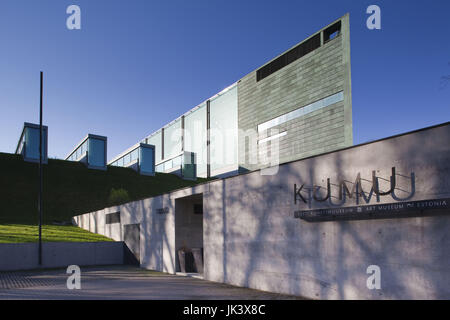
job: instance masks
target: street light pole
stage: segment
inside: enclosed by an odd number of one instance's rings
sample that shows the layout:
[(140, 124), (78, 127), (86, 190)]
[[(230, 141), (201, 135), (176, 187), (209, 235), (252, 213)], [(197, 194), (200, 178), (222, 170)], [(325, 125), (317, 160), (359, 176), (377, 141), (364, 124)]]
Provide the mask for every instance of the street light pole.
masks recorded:
[(38, 207), (39, 213), (39, 238), (38, 253), (39, 265), (42, 265), (42, 222), (43, 200), (42, 192), (43, 186), (43, 179), (42, 156), (42, 151), (43, 129), (42, 119), (43, 109), (43, 73), (41, 70), (40, 75), (40, 127), (39, 150), (39, 194)]

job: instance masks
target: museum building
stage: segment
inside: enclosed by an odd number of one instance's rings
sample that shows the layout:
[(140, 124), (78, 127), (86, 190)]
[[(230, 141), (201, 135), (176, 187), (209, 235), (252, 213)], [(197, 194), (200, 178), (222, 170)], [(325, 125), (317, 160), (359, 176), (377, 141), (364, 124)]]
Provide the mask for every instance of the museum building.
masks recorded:
[[(450, 122), (354, 146), (352, 140), (349, 19), (345, 15), (159, 130), (153, 133), (111, 161), (110, 165), (127, 166), (131, 161), (131, 154), (140, 145), (154, 147), (154, 162), (157, 172), (173, 172), (182, 168), (184, 163), (195, 164), (196, 176), (219, 178), (156, 196), (76, 216), (73, 223), (87, 230), (124, 242), (134, 255), (140, 267), (174, 274), (195, 275), (211, 281), (316, 299), (450, 299), (450, 184)], [(379, 288), (370, 286), (370, 271), (375, 266), (379, 270), (381, 282)], [(227, 128), (230, 139), (225, 143), (211, 134), (215, 127), (219, 133)], [(232, 154), (227, 162), (220, 160), (221, 153)]]
[[(198, 177), (221, 177), (233, 175), (299, 159), (309, 156), (338, 149), (352, 145), (352, 123), (349, 16), (345, 15), (257, 69), (138, 142), (137, 145), (144, 144), (153, 145), (155, 149), (155, 172), (180, 172), (189, 158), (195, 157), (196, 173)], [(129, 167), (139, 157), (129, 153), (134, 146), (110, 160), (108, 165)]]

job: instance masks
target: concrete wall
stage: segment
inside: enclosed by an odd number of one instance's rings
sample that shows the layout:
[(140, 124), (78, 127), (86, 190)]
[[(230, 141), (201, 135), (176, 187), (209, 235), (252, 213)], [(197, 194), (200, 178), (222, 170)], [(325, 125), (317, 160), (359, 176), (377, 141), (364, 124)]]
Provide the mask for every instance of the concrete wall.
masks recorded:
[[(107, 208), (94, 212), (74, 217), (74, 222), (79, 226), (87, 230), (104, 235), (108, 235), (115, 240), (123, 239), (123, 226), (127, 224), (140, 224), (140, 261), (141, 267), (171, 273), (176, 273), (176, 236), (175, 228), (176, 214), (175, 215), (176, 202), (179, 205), (178, 210), (179, 214), (183, 216), (185, 207), (193, 200), (181, 199), (181, 198), (198, 194), (202, 194), (209, 185), (205, 184), (194, 187), (183, 189), (176, 192), (138, 201), (128, 203), (124, 205)], [(105, 216), (110, 213), (120, 211), (121, 219), (121, 223), (111, 224), (105, 224)], [(185, 237), (186, 245), (192, 244), (198, 245), (201, 238), (200, 235), (188, 241)], [(95, 225), (86, 223), (92, 221), (92, 217), (96, 217), (96, 221), (100, 227), (96, 229)], [(183, 244), (183, 236), (178, 239), (179, 242), (178, 247)], [(167, 209), (166, 213), (160, 213), (159, 209)], [(183, 235), (183, 228), (181, 227), (179, 232)], [(174, 201), (178, 198), (181, 201)], [(201, 232), (197, 228), (197, 232)]]
[[(342, 26), (340, 35), (311, 52), (261, 80), (256, 82), (256, 70), (242, 78), (238, 83), (238, 124), (241, 131), (239, 137), (239, 164), (241, 168), (253, 170), (263, 167), (267, 160), (266, 155), (273, 142), (258, 145), (257, 140), (268, 137), (271, 129), (256, 133), (257, 125), (299, 108), (339, 92), (343, 92), (344, 100), (274, 127), (280, 132), (287, 131), (286, 135), (278, 139), (279, 157), (279, 164), (353, 145), (352, 132), (352, 115), (351, 92), (349, 15), (345, 15), (341, 20)], [(258, 154), (258, 159), (251, 158)]]
[[(203, 209), (204, 275), (205, 279), (258, 289), (322, 299), (450, 299), (450, 236), (450, 208), (437, 215), (426, 216), (433, 210), (423, 209), (412, 211), (413, 217), (321, 222), (314, 223), (295, 218), (294, 211), (327, 208), (343, 208), (355, 206), (356, 195), (342, 203), (338, 200), (339, 181), (347, 181), (350, 187), (359, 172), (364, 190), (367, 194), (371, 187), (372, 171), (380, 178), (380, 190), (387, 190), (392, 167), (396, 168), (397, 183), (394, 193), (379, 197), (373, 196), (368, 203), (359, 204), (366, 208), (377, 204), (404, 203), (421, 200), (450, 198), (450, 145), (442, 142), (450, 141), (450, 123), (444, 125), (281, 165), (275, 175), (266, 176), (259, 171), (215, 181), (152, 198), (129, 203), (119, 207), (123, 223), (141, 223), (141, 267), (174, 273), (175, 269), (175, 200), (192, 195), (203, 195)], [(381, 290), (369, 290), (365, 284), (369, 275), (365, 272), (371, 264), (381, 268)], [(331, 200), (322, 202), (311, 201), (306, 190), (310, 187), (326, 189), (328, 177), (331, 185)], [(118, 208), (107, 209), (77, 217), (82, 227), (92, 214), (100, 219), (107, 212), (112, 212)], [(302, 194), (309, 202), (294, 202), (294, 184), (306, 186)], [(158, 214), (158, 208), (167, 208), (167, 214)], [(99, 233), (106, 232), (105, 228), (100, 228)], [(414, 173), (414, 185), (410, 180)], [(317, 192), (321, 198), (324, 192)], [(94, 231), (92, 223), (89, 230)]]
[(42, 266), (38, 266), (38, 243), (0, 244), (0, 271), (27, 270), (27, 269), (46, 268), (66, 267), (70, 265), (88, 266), (95, 265), (104, 265), (123, 264), (123, 242), (118, 242), (51, 242), (42, 244)]

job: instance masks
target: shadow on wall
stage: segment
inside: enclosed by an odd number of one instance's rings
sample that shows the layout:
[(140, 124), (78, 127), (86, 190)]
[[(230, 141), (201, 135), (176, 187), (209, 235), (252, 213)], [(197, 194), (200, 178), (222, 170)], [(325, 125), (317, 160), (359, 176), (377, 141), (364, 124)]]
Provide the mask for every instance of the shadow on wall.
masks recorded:
[(174, 233), (173, 227), (173, 222), (169, 214), (159, 214), (155, 212), (159, 208), (167, 208), (169, 212), (175, 212), (168, 195), (164, 195), (153, 198), (153, 211), (150, 207), (150, 203), (149, 199), (132, 203), (135, 208), (131, 207), (130, 210), (137, 210), (133, 212), (142, 212), (141, 222), (142, 236), (143, 241), (141, 242), (142, 257), (146, 257), (145, 264), (153, 269), (171, 273), (176, 271), (172, 268), (175, 264), (174, 239), (169, 239), (168, 235)]
[[(422, 173), (431, 168), (436, 167), (448, 169), (448, 146), (438, 147), (426, 131), (353, 148), (281, 166), (278, 175), (261, 177), (258, 172), (212, 183), (215, 192), (207, 196), (208, 225), (205, 229), (206, 262), (213, 263), (208, 272), (213, 280), (259, 289), (324, 299), (381, 299), (390, 298), (413, 299), (450, 298), (450, 260), (448, 227), (450, 223), (449, 216), (395, 219), (365, 220), (310, 223), (293, 218), (293, 183), (300, 182), (306, 185), (322, 184), (327, 177), (354, 179), (357, 171), (370, 176), (372, 169), (388, 172), (395, 165), (400, 168), (399, 174), (408, 175), (413, 167), (416, 174), (418, 191), (424, 192), (420, 185), (426, 184), (426, 189), (448, 194), (448, 182), (443, 189), (441, 175), (437, 172), (433, 175), (424, 177)], [(380, 290), (369, 290), (365, 284), (369, 275), (366, 271), (369, 265), (380, 265), (382, 280)], [(219, 273), (212, 259), (221, 257), (222, 276), (219, 280)], [(444, 128), (433, 129), (439, 131), (450, 140), (449, 130)], [(430, 148), (435, 151), (433, 155), (429, 153)]]
[(129, 265), (140, 266), (140, 262), (136, 256), (124, 242), (124, 263), (125, 265)]

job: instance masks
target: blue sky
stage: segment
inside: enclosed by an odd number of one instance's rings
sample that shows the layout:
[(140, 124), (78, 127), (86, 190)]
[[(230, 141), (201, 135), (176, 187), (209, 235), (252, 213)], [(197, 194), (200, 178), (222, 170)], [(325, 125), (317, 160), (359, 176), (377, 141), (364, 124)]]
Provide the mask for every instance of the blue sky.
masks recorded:
[[(208, 0), (175, 1), (126, 0), (68, 0), (1, 0), (0, 5), (0, 152), (14, 152), (24, 122), (39, 122), (39, 71), (45, 71), (44, 123), (49, 126), (49, 157), (63, 158), (88, 132), (108, 136), (108, 160), (151, 133), (344, 14), (350, 12), (353, 113), (353, 135), (355, 144), (450, 121), (450, 83), (445, 85), (440, 78), (450, 74), (450, 0), (418, 1), (394, 1), (318, 0), (312, 1)], [(80, 5), (82, 30), (67, 30), (66, 25), (66, 8), (72, 4)], [(366, 7), (376, 3), (381, 9), (381, 30), (367, 30), (366, 25)]]

